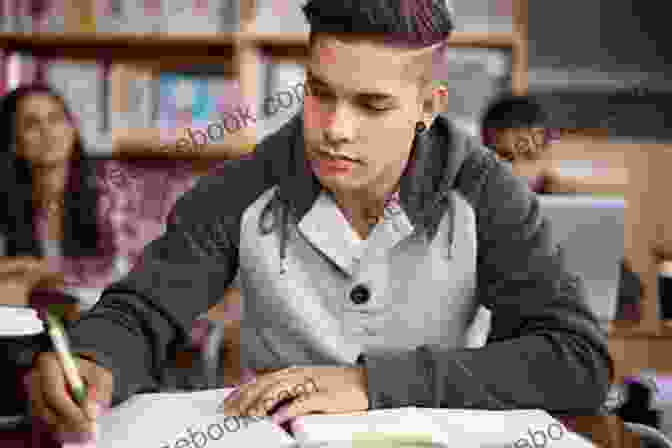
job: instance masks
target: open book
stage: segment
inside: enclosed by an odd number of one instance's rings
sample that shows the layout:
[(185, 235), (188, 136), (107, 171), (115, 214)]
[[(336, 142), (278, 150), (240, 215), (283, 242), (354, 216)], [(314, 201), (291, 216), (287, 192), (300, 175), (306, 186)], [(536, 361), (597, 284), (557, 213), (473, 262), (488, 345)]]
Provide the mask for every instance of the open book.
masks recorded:
[(536, 410), (492, 411), (468, 409), (435, 409), (408, 407), (398, 409), (378, 410), (346, 415), (311, 415), (295, 419), (291, 426), (297, 441), (303, 446), (318, 446), (317, 442), (329, 442), (328, 446), (348, 446), (354, 448), (391, 447), (446, 447), (475, 448), (491, 447), (508, 448), (590, 448), (594, 445), (582, 437), (569, 431), (564, 425), (544, 411)]
[(334, 446), (346, 446), (354, 448), (389, 447), (439, 447), (458, 446), (462, 448), (478, 447), (575, 448), (591, 448), (592, 444), (578, 435), (570, 432), (558, 421), (545, 412), (536, 410), (500, 411), (445, 409), (404, 408), (337, 415), (314, 415), (297, 418), (291, 424), (294, 437), (268, 419), (226, 417), (216, 412), (218, 405), (234, 389), (215, 389), (197, 392), (160, 393), (135, 395), (119, 406), (104, 412), (99, 418), (95, 439), (85, 443), (64, 443), (63, 448), (113, 448), (121, 447), (166, 448), (263, 447), (268, 448)]
[(258, 447), (278, 448), (296, 445), (295, 441), (285, 430), (266, 419), (228, 417), (216, 412), (219, 403), (231, 393), (234, 389), (215, 389), (195, 392), (156, 393), (136, 394), (118, 406), (104, 411), (98, 419), (96, 431), (92, 438), (85, 442), (65, 442), (62, 448), (118, 448), (122, 447), (171, 448)]

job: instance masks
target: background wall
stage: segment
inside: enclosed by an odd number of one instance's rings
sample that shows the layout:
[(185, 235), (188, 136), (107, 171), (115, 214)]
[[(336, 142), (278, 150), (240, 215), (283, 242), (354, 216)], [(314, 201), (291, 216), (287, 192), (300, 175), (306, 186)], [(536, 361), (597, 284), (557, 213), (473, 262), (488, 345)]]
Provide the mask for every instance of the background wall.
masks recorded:
[(542, 93), (543, 101), (560, 127), (594, 128), (599, 127), (609, 128), (610, 135), (621, 137), (668, 139), (672, 136), (665, 115), (669, 114), (672, 72), (670, 64), (670, 51), (665, 44), (669, 39), (669, 21), (662, 2), (590, 0), (563, 0), (562, 2), (544, 1), (529, 1), (529, 81), (531, 91)]

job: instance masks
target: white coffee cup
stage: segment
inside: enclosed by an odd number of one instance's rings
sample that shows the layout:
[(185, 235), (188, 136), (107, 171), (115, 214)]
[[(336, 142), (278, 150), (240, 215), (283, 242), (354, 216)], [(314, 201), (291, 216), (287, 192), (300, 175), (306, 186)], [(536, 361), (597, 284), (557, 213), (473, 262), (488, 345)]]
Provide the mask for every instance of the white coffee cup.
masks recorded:
[(33, 336), (44, 332), (44, 326), (42, 321), (38, 316), (37, 311), (32, 308), (0, 305), (0, 337), (14, 337)]

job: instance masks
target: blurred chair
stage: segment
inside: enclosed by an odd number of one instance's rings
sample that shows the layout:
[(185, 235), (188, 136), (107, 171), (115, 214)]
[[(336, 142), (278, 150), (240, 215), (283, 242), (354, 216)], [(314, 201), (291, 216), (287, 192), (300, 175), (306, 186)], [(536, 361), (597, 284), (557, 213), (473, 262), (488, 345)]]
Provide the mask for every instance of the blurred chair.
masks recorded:
[(624, 254), (624, 212), (626, 205), (624, 199), (585, 195), (538, 195), (542, 213), (549, 219), (552, 241), (561, 247), (568, 269), (573, 273), (581, 275), (586, 288), (588, 304), (597, 316), (602, 327), (606, 330), (615, 313), (619, 287), (621, 264)]
[(626, 430), (639, 436), (642, 448), (672, 448), (672, 441), (660, 431), (649, 426), (637, 423), (623, 422)]

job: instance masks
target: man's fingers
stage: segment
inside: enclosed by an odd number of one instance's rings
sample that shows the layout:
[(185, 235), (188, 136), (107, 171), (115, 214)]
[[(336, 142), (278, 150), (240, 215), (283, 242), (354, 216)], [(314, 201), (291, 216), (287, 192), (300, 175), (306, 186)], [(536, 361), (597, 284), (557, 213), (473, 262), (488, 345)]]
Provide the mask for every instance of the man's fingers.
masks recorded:
[(65, 426), (73, 431), (77, 431), (81, 432), (90, 431), (92, 427), (91, 422), (85, 415), (84, 411), (74, 402), (70, 396), (62, 368), (56, 359), (54, 354), (50, 354), (54, 356), (42, 356), (38, 359), (39, 367), (39, 373), (41, 377), (41, 384), (45, 405), (50, 407), (58, 413)]
[(87, 393), (87, 402), (91, 405), (95, 404), (97, 411), (106, 408), (110, 408), (113, 394), (113, 377), (105, 370), (100, 368), (93, 363), (82, 358), (78, 358), (80, 368), (87, 378), (90, 378)]
[(33, 257), (3, 257), (0, 261), (0, 272), (4, 273), (17, 272), (30, 271), (38, 269), (42, 266), (42, 261), (37, 258)]
[(59, 423), (59, 415), (49, 407), (47, 405), (43, 395), (39, 372), (33, 370), (28, 375), (26, 379), (26, 383), (28, 387), (28, 396), (32, 417), (42, 419), (48, 426), (57, 427)]
[[(297, 388), (303, 390), (296, 381), (285, 380), (272, 384), (263, 391), (260, 394), (255, 400), (251, 401), (250, 409), (255, 411), (255, 413), (250, 415), (258, 415), (265, 416), (270, 415), (271, 410), (275, 408), (280, 403), (284, 401), (296, 398), (300, 392), (297, 392)], [(247, 408), (245, 403), (242, 408), (243, 412), (247, 412)]]
[(325, 392), (316, 392), (299, 396), (290, 403), (281, 407), (272, 416), (272, 421), (276, 424), (282, 424), (294, 418), (314, 413), (332, 413), (345, 412), (345, 410), (334, 409), (334, 397)]
[(270, 392), (276, 387), (278, 380), (267, 381), (255, 383), (242, 390), (235, 403), (233, 410), (241, 415), (260, 416), (266, 416), (268, 411), (273, 407), (275, 401)]

